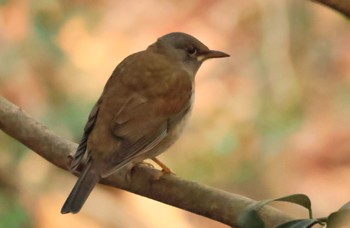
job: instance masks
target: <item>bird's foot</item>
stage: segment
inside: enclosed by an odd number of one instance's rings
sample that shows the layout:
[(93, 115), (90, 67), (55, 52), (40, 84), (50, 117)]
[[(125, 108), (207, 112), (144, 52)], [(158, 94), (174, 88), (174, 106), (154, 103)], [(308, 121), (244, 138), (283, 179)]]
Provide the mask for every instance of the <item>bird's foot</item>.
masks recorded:
[(176, 175), (170, 168), (166, 167), (162, 167), (161, 173), (162, 171), (163, 175), (165, 174), (169, 174)]
[(152, 160), (156, 163), (162, 168), (161, 172), (159, 172), (155, 175), (154, 179), (157, 180), (158, 180), (164, 175), (170, 174), (175, 175), (175, 174), (172, 170), (159, 160), (156, 158), (152, 158)]

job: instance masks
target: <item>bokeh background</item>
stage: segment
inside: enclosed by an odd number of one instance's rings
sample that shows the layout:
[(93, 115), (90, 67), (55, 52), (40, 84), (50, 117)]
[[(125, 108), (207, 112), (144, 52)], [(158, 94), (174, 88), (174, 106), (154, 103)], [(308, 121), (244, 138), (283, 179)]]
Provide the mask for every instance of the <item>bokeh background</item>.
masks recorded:
[[(350, 24), (343, 16), (323, 6), (306, 1), (284, 0), (260, 0), (238, 1), (225, 0), (157, 1), (105, 0), (101, 1), (17, 0), (0, 0), (0, 94), (22, 108), (63, 137), (78, 142), (89, 112), (114, 68), (127, 55), (144, 49), (159, 37), (169, 32), (180, 31), (192, 34), (213, 49), (221, 50), (231, 54), (231, 58), (207, 61), (197, 74), (195, 107), (184, 136), (160, 158), (181, 177), (247, 196), (257, 200), (273, 198), (295, 193), (306, 193), (312, 200), (315, 216), (326, 216), (350, 200)], [(60, 215), (60, 208), (76, 180), (72, 175), (55, 167), (4, 133), (0, 131), (0, 227), (159, 227), (228, 227), (210, 220), (121, 190), (97, 186), (79, 215)], [(280, 204), (276, 205), (293, 216), (307, 217), (307, 211), (293, 205)]]

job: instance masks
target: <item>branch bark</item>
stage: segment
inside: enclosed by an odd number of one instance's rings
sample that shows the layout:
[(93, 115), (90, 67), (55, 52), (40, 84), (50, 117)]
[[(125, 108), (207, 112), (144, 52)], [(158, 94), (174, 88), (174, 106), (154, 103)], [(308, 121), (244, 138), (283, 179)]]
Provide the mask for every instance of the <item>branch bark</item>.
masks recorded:
[(327, 6), (341, 13), (345, 16), (349, 18), (350, 18), (350, 1), (348, 0), (311, 0), (311, 1), (319, 3)]
[[(237, 227), (239, 217), (245, 209), (255, 201), (245, 197), (179, 178), (173, 175), (163, 175), (158, 181), (154, 178), (160, 171), (144, 166), (137, 166), (129, 176), (131, 178), (125, 178), (128, 169), (122, 170), (101, 181), (101, 183), (126, 190), (191, 212), (210, 218), (234, 227)], [(32, 150), (53, 164), (63, 169), (67, 170), (68, 160), (68, 156), (74, 152), (78, 145), (57, 135), (42, 124), (31, 117), (19, 108), (4, 98), (0, 97), (0, 129)], [(271, 207), (267, 206), (261, 210), (261, 216), (265, 222), (267, 227), (272, 227), (290, 220), (290, 217)]]

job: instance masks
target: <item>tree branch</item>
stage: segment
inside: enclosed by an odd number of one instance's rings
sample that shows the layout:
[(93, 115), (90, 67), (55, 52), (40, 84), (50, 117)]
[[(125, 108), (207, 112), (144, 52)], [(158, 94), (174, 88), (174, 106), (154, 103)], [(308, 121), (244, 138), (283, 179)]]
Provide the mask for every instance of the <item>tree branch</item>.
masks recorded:
[(341, 13), (345, 16), (349, 18), (350, 18), (350, 1), (348, 0), (311, 0), (311, 1), (320, 3), (321, 4), (325, 5)]
[[(101, 181), (101, 183), (123, 189), (158, 201), (201, 215), (213, 219), (231, 226), (236, 227), (239, 217), (245, 209), (255, 201), (242, 196), (230, 193), (194, 182), (181, 179), (173, 175), (163, 175), (158, 181), (154, 178), (160, 171), (144, 166), (137, 166), (129, 176), (131, 178), (125, 178), (127, 169), (121, 170), (107, 178)], [(68, 155), (73, 153), (78, 145), (57, 135), (42, 124), (35, 120), (16, 106), (4, 98), (0, 97), (0, 128), (9, 135), (25, 145), (50, 162), (63, 169), (67, 170), (68, 159)], [(277, 225), (290, 220), (291, 218), (279, 211), (271, 207), (267, 206), (261, 211), (261, 216), (265, 222), (267, 227), (274, 227)]]

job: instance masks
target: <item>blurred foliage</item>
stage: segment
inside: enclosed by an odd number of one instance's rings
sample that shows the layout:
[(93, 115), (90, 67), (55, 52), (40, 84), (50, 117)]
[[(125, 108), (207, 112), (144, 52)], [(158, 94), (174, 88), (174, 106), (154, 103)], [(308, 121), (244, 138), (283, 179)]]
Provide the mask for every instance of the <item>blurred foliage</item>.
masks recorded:
[(239, 227), (246, 228), (262, 228), (266, 227), (259, 213), (264, 206), (273, 202), (285, 202), (298, 205), (303, 207), (308, 210), (308, 218), (295, 219), (279, 225), (275, 228), (309, 228), (321, 225), (332, 228), (347, 227), (350, 223), (350, 209), (350, 201), (344, 205), (338, 210), (332, 213), (328, 217), (318, 218), (313, 218), (310, 198), (308, 196), (301, 194), (294, 194), (274, 199), (270, 199), (259, 201), (249, 206), (239, 218)]
[(1, 190), (0, 192), (0, 221), (0, 226), (3, 227), (31, 227), (31, 222), (26, 211), (22, 206), (22, 204), (15, 199), (13, 198), (8, 198), (7, 195), (9, 194), (4, 194)]
[[(0, 94), (15, 103), (62, 136), (79, 142), (88, 113), (99, 96), (108, 77), (118, 63), (129, 54), (144, 49), (158, 37), (172, 31), (183, 31), (196, 36), (210, 47), (230, 53), (232, 57), (224, 61), (213, 61), (204, 65), (198, 74), (197, 83), (196, 106), (183, 137), (161, 157), (179, 176), (259, 199), (301, 192), (307, 194), (312, 199), (315, 214), (324, 215), (334, 211), (348, 200), (350, 138), (349, 118), (350, 112), (350, 55), (348, 51), (350, 43), (349, 23), (333, 11), (306, 1), (276, 1), (272, 0), (234, 1), (193, 0), (189, 1), (83, 1), (79, 0), (69, 1), (47, 0), (36, 1), (2, 0), (0, 4)], [(38, 227), (43, 227), (51, 221), (69, 221), (59, 215), (59, 209), (64, 197), (58, 199), (51, 216), (49, 210), (35, 209), (28, 211), (29, 205), (43, 201), (47, 195), (38, 196), (39, 188), (50, 185), (46, 192), (66, 196), (71, 186), (65, 186), (69, 176), (63, 176), (51, 166), (38, 158), (17, 142), (0, 132), (0, 165), (18, 178), (19, 197), (10, 197), (0, 188), (0, 198), (9, 201), (1, 205), (0, 216), (0, 227), (18, 227), (30, 220)], [(220, 225), (188, 219), (188, 214), (180, 220), (177, 214), (176, 221), (183, 221), (180, 227), (212, 227)], [(88, 215), (101, 226), (111, 223), (110, 217)], [(29, 176), (28, 163), (41, 170)], [(156, 227), (156, 220), (148, 222), (148, 227)], [(7, 224), (15, 216), (17, 224)], [(142, 210), (134, 208), (136, 216)], [(80, 222), (85, 219), (78, 217)]]

